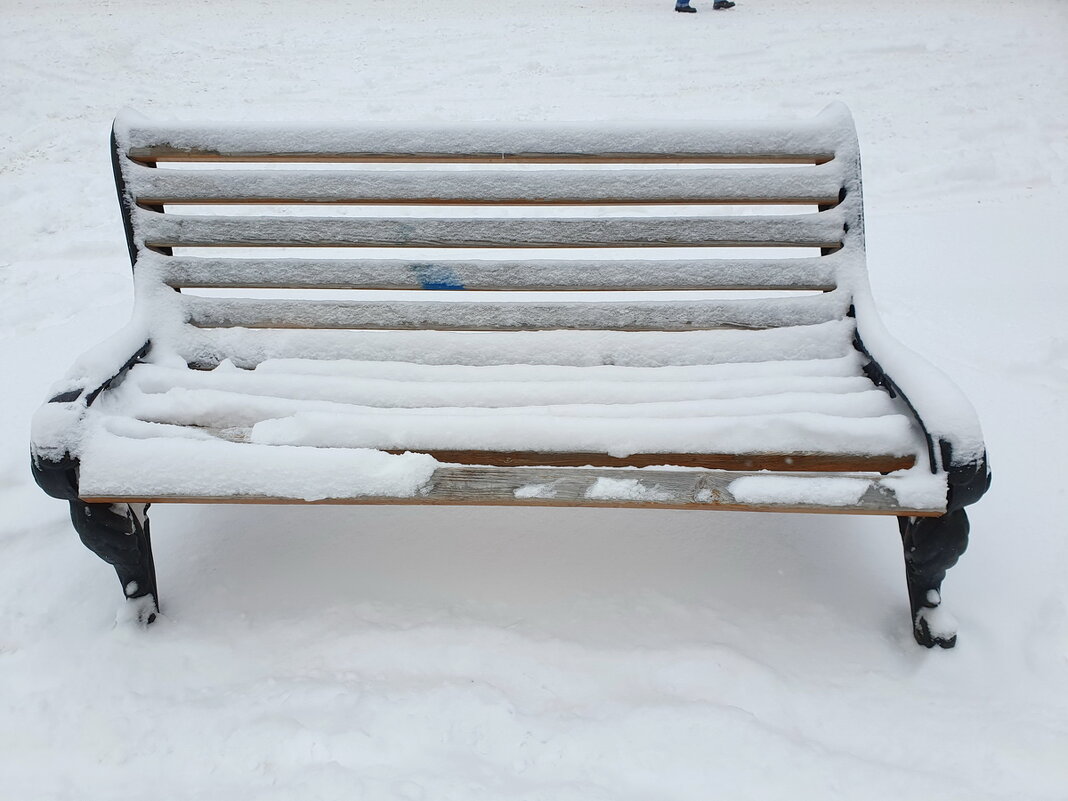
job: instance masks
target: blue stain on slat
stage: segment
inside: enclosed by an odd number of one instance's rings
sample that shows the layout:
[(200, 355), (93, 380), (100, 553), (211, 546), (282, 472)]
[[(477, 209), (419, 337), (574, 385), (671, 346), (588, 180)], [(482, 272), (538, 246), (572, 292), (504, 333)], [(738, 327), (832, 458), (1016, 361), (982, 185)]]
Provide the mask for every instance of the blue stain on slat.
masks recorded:
[(417, 263), (410, 266), (424, 290), (461, 290), (466, 289), (450, 267), (441, 264), (425, 263)]

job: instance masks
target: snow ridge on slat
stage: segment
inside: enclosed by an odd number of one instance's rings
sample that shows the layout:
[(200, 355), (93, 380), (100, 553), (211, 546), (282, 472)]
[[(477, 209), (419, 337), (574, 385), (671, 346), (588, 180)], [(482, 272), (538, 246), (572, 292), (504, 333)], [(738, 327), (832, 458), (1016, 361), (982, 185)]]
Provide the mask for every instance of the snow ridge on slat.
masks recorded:
[(192, 216), (138, 210), (135, 219), (146, 247), (398, 247), (421, 248), (694, 247), (748, 246), (833, 248), (840, 246), (844, 232), (844, 218), (835, 211), (798, 215), (733, 217), (535, 218), (443, 218)]
[(500, 406), (376, 406), (325, 400), (242, 393), (211, 388), (197, 389), (172, 387), (160, 392), (150, 392), (126, 399), (125, 412), (145, 422), (224, 429), (252, 426), (261, 421), (304, 413), (371, 416), (378, 415), (400, 418), (443, 415), (450, 418), (467, 417), (481, 419), (558, 417), (644, 420), (750, 416), (777, 413), (806, 413), (857, 418), (887, 415), (897, 411), (885, 392), (871, 389), (841, 394), (829, 392), (797, 391), (754, 397), (608, 403), (554, 403), (550, 405)]
[(147, 253), (139, 262), (139, 269), (153, 265), (164, 282), (175, 287), (239, 288), (407, 289), (460, 290), (488, 291), (503, 290), (567, 291), (592, 290), (793, 289), (800, 290), (834, 290), (836, 255), (782, 260), (761, 259), (619, 260), (462, 260), (338, 259), (333, 260), (178, 257), (166, 258)]
[(848, 295), (837, 291), (808, 296), (752, 300), (724, 300), (621, 302), (506, 302), (330, 301), (227, 299), (185, 296), (182, 302), (190, 323), (196, 327), (293, 328), (329, 328), (377, 330), (426, 329), (462, 331), (572, 329), (650, 331), (686, 331), (696, 329), (735, 328), (758, 329), (823, 323), (843, 317), (848, 307)]
[(151, 163), (170, 160), (297, 161), (451, 160), (520, 161), (558, 161), (641, 160), (658, 161), (727, 160), (828, 161), (840, 146), (843, 134), (841, 122), (849, 116), (844, 106), (835, 105), (811, 120), (739, 124), (731, 122), (678, 123), (590, 123), (572, 122), (505, 124), (494, 123), (468, 124), (430, 123), (344, 125), (256, 124), (205, 125), (126, 118), (116, 120), (116, 137), (133, 160)]
[(601, 205), (677, 203), (778, 203), (833, 204), (837, 201), (843, 175), (835, 163), (813, 167), (772, 169), (606, 170), (470, 171), (315, 171), (187, 170), (135, 168), (129, 184), (136, 200), (145, 205), (231, 203), (253, 203), (446, 204), (451, 203), (521, 205), (532, 204), (594, 204)]
[[(389, 408), (425, 408), (466, 407), (475, 409), (585, 404), (625, 404), (662, 402), (757, 399), (793, 393), (855, 396), (842, 402), (848, 406), (866, 403), (863, 394), (875, 389), (869, 379), (861, 375), (794, 375), (778, 371), (735, 378), (647, 380), (632, 381), (597, 378), (598, 372), (579, 367), (584, 376), (564, 379), (456, 380), (423, 381), (339, 375), (314, 375), (302, 372), (281, 373), (222, 369), (208, 371), (170, 368), (157, 365), (139, 365), (130, 374), (123, 391), (151, 394), (165, 393), (174, 389), (223, 391), (248, 396), (317, 401)], [(789, 399), (768, 402), (787, 409)]]
[(518, 416), (497, 417), (438, 414), (433, 416), (300, 413), (255, 424), (250, 441), (260, 444), (363, 448), (404, 451), (467, 449), (520, 452), (536, 442), (538, 451), (603, 453), (621, 458), (633, 453), (793, 453), (797, 452), (866, 455), (906, 455), (916, 452), (909, 419), (899, 414), (868, 418), (856, 418), (807, 412), (785, 412), (733, 417), (696, 417), (687, 419)]
[(256, 376), (281, 375), (355, 379), (373, 378), (414, 382), (600, 381), (656, 383), (660, 382), (723, 381), (758, 378), (762, 379), (804, 377), (853, 377), (861, 374), (862, 358), (854, 351), (843, 356), (789, 361), (762, 361), (641, 367), (610, 364), (583, 366), (556, 364), (492, 364), (477, 366), (431, 364), (405, 361), (379, 361), (295, 359), (275, 359), (258, 364), (255, 369)]
[(429, 330), (372, 331), (368, 330), (245, 329), (235, 328), (201, 329), (186, 325), (181, 330), (156, 332), (161, 345), (172, 349), (190, 364), (211, 368), (226, 359), (241, 367), (252, 367), (269, 359), (313, 357), (317, 360), (353, 359), (371, 361), (398, 361), (424, 364), (470, 366), (522, 364), (580, 366), (616, 365), (631, 367), (653, 367), (838, 358), (855, 352), (851, 340), (855, 327), (852, 317), (814, 325), (751, 330), (717, 329), (676, 332), (647, 332), (572, 330), (508, 331), (481, 332)]

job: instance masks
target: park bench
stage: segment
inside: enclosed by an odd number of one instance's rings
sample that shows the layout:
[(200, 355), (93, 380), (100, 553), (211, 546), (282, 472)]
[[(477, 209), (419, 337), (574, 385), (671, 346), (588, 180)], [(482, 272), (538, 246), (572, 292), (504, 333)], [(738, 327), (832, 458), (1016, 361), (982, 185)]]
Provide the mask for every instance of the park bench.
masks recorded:
[(977, 501), (990, 483), (984, 445), (973, 409), (946, 377), (887, 336), (876, 314), (866, 274), (859, 152), (850, 112), (838, 104), (809, 120), (785, 124), (602, 124), (283, 126), (167, 124), (120, 116), (113, 129), (111, 151), (135, 285), (134, 319), (116, 335), (81, 358), (34, 417), (31, 449), (34, 477), (48, 494), (70, 501), (72, 521), (84, 544), (114, 566), (133, 614), (147, 624), (157, 615), (158, 599), (146, 510), (151, 502), (378, 503), (575, 506), (882, 514), (899, 518), (915, 639), (924, 645), (953, 646), (956, 632), (940, 606), (941, 581), (967, 545), (966, 505)]

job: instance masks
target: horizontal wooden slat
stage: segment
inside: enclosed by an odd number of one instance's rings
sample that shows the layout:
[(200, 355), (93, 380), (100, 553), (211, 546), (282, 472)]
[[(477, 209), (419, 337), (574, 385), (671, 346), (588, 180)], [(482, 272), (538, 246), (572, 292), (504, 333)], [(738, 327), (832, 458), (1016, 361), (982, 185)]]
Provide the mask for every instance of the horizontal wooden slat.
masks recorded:
[(856, 327), (850, 317), (818, 325), (752, 330), (722, 329), (676, 332), (583, 331), (556, 330), (471, 332), (467, 331), (412, 330), (396, 331), (329, 330), (189, 328), (177, 342), (178, 353), (192, 368), (212, 369), (225, 359), (240, 367), (251, 368), (268, 359), (348, 359), (378, 361), (385, 359), (423, 364), (452, 365), (489, 365), (524, 364), (590, 366), (607, 364), (646, 367), (836, 358), (855, 352), (851, 340)]
[(836, 164), (805, 168), (711, 170), (453, 171), (317, 171), (181, 170), (136, 168), (127, 182), (137, 201), (143, 205), (186, 204), (395, 204), (534, 205), (785, 204), (834, 205), (838, 199), (842, 177)]
[(260, 259), (184, 257), (161, 257), (150, 253), (138, 261), (138, 269), (156, 269), (161, 279), (171, 287), (210, 288), (374, 289), (507, 291), (660, 290), (772, 290), (776, 289), (826, 291), (836, 288), (835, 255), (794, 259), (708, 260), (481, 260), (477, 261), (369, 259), (363, 260)]
[(785, 474), (765, 473), (633, 470), (622, 469), (463, 467), (448, 466), (437, 469), (423, 492), (413, 497), (363, 496), (327, 498), (309, 501), (293, 497), (242, 495), (184, 495), (159, 491), (108, 495), (97, 491), (82, 497), (83, 501), (102, 503), (125, 502), (179, 503), (398, 504), (545, 506), (568, 506), (838, 513), (931, 516), (943, 515), (945, 508), (917, 508), (900, 505), (890, 485), (875, 477), (862, 475), (817, 473), (805, 475), (788, 474), (791, 481), (809, 481), (825, 489), (827, 480), (865, 481), (869, 485), (856, 503), (843, 505), (769, 501), (742, 503), (731, 492), (732, 481), (748, 477), (774, 478)]
[(251, 217), (185, 216), (139, 210), (135, 218), (146, 246), (154, 248), (181, 247), (399, 247), (419, 248), (694, 247), (790, 247), (833, 248), (840, 246), (844, 232), (842, 216), (835, 211), (800, 215), (736, 217), (604, 218), (505, 218)]
[(567, 122), (503, 124), (495, 123), (393, 123), (352, 125), (242, 124), (201, 125), (129, 119), (116, 120), (116, 139), (130, 159), (147, 164), (167, 161), (328, 162), (402, 161), (541, 162), (718, 162), (735, 161), (787, 163), (828, 161), (840, 146), (839, 130), (849, 113), (840, 106), (831, 107), (814, 119), (742, 124), (713, 121), (690, 123), (595, 123)]
[(726, 153), (623, 151), (590, 153), (566, 152), (475, 152), (458, 154), (433, 151), (391, 152), (349, 150), (345, 151), (272, 151), (249, 149), (239, 149), (222, 151), (199, 148), (181, 148), (160, 145), (148, 147), (131, 147), (126, 154), (131, 161), (144, 165), (163, 163), (445, 163), (589, 164), (668, 163), (691, 164), (823, 164), (834, 160), (834, 151), (830, 149), (814, 149), (810, 152), (786, 151), (780, 152)]
[(791, 454), (637, 453), (622, 457), (615, 457), (601, 453), (505, 452), (481, 450), (420, 450), (445, 463), (510, 467), (540, 466), (549, 467), (631, 467), (640, 468), (666, 465), (720, 470), (812, 472), (873, 472), (884, 473), (911, 468), (915, 463), (915, 456), (795, 453)]
[[(833, 358), (798, 360), (793, 359), (722, 364), (710, 358), (699, 364), (680, 366), (652, 366), (642, 367), (601, 364), (593, 366), (567, 366), (562, 363), (540, 364), (528, 362), (477, 366), (473, 367), (455, 363), (433, 364), (396, 361), (323, 360), (312, 357), (274, 360), (258, 365), (254, 371), (242, 371), (241, 375), (319, 377), (366, 380), (373, 379), (411, 382), (439, 387), (446, 382), (457, 385), (476, 383), (484, 385), (505, 382), (550, 382), (573, 381), (589, 386), (590, 381), (602, 383), (611, 381), (611, 385), (675, 383), (682, 386), (713, 381), (722, 388), (738, 381), (766, 380), (779, 383), (756, 389), (759, 394), (805, 391), (789, 384), (796, 379), (864, 379), (863, 368), (867, 358), (853, 349), (844, 355)], [(863, 390), (856, 387), (822, 386), (810, 387), (808, 391), (823, 390), (820, 396), (837, 396)], [(728, 332), (752, 339), (769, 332)], [(158, 365), (139, 364), (135, 375), (143, 375), (146, 368), (159, 369)], [(609, 401), (614, 404), (626, 404), (626, 400), (620, 398)]]
[[(880, 417), (894, 412), (889, 395), (861, 373), (861, 359), (849, 356), (836, 359), (668, 367), (572, 366), (527, 363), (472, 367), (455, 364), (414, 364), (397, 361), (352, 362), (305, 358), (269, 362), (251, 370), (208, 371), (149, 364), (136, 365), (125, 384), (132, 414), (159, 423), (194, 424), (205, 414), (230, 428), (304, 412), (345, 411), (347, 415), (384, 414), (387, 418), (364, 420), (377, 430), (389, 423), (388, 417), (414, 415), (425, 422), (428, 418), (420, 410), (447, 415), (463, 408), (471, 416), (503, 415), (540, 416), (550, 408), (561, 417), (625, 417), (642, 419), (781, 414), (804, 412), (853, 418)], [(364, 408), (316, 408), (316, 401)], [(478, 335), (468, 335), (469, 348), (477, 348)], [(180, 390), (181, 402), (167, 397), (172, 390)], [(757, 337), (760, 332), (743, 332)]]
[(849, 301), (844, 293), (831, 292), (820, 295), (753, 300), (728, 300), (589, 303), (479, 302), (331, 301), (226, 299), (185, 296), (181, 299), (191, 324), (200, 328), (309, 328), (389, 330), (420, 329), (478, 331), (513, 331), (558, 329), (581, 330), (675, 331), (724, 328), (758, 329), (815, 324), (843, 318)]
[[(635, 453), (622, 457), (596, 452), (516, 451), (480, 450), (452, 450), (412, 448), (407, 450), (385, 449), (392, 454), (411, 452), (426, 453), (441, 463), (504, 467), (580, 467), (643, 468), (669, 465), (679, 467), (736, 471), (777, 471), (791, 473), (834, 472), (888, 473), (913, 467), (917, 461), (914, 454), (837, 454), (802, 452), (786, 453)], [(246, 427), (212, 428), (200, 426), (181, 426), (231, 442), (248, 442), (250, 429)]]

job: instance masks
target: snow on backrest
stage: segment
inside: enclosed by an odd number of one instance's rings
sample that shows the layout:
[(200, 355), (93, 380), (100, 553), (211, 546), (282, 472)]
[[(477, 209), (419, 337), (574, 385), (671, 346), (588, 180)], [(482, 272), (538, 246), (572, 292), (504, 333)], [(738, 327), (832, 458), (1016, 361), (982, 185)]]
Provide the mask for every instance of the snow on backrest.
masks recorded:
[(115, 122), (116, 171), (125, 203), (139, 299), (160, 331), (168, 330), (186, 358), (213, 362), (221, 355), (215, 344), (249, 330), (307, 342), (314, 331), (322, 348), (338, 347), (340, 332), (396, 331), (501, 332), (686, 332), (809, 327), (851, 335), (843, 322), (858, 290), (866, 293), (858, 151), (850, 113), (838, 103), (811, 120), (777, 124), (680, 124), (368, 125), (362, 126), (169, 124), (122, 117)]

